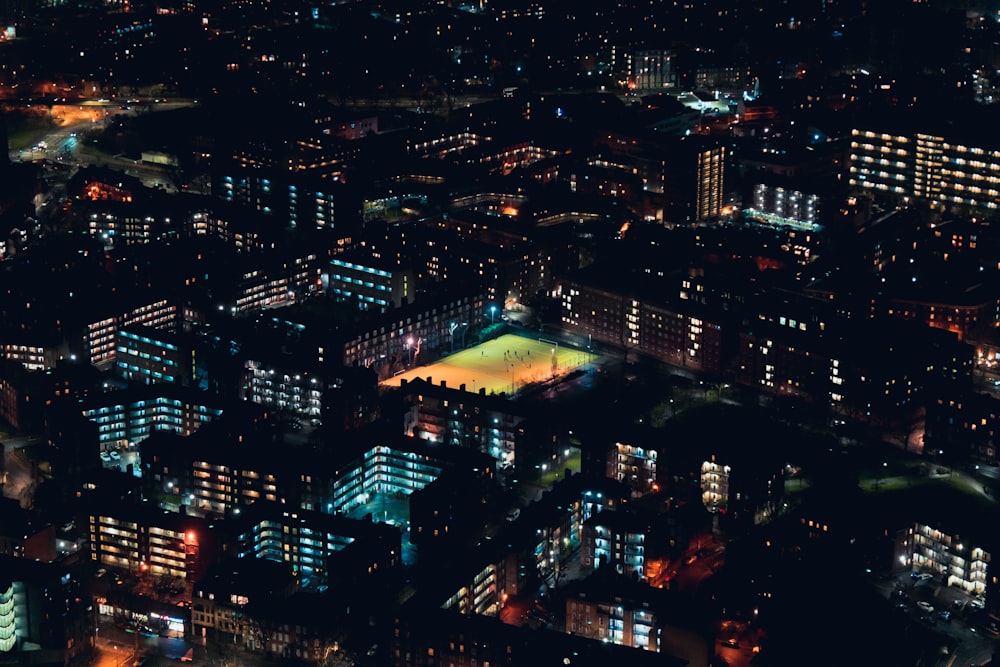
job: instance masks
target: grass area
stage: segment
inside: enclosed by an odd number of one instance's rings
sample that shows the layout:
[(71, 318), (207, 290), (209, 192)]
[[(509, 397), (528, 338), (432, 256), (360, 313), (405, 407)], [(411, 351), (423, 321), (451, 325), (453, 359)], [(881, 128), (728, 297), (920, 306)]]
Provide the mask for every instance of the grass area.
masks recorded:
[[(87, 109), (73, 105), (55, 105), (50, 108), (40, 106), (29, 109), (23, 109), (6, 114), (8, 129), (8, 144), (11, 151), (28, 151), (49, 133), (58, 128), (67, 124), (91, 121), (95, 123), (102, 117), (99, 109)], [(25, 153), (25, 159), (30, 154)], [(42, 157), (40, 152), (36, 157)]]
[(785, 481), (786, 503), (814, 505), (823, 511), (842, 512), (860, 524), (867, 523), (871, 529), (895, 531), (918, 521), (936, 526), (947, 526), (951, 533), (976, 533), (979, 527), (991, 524), (1000, 517), (1000, 506), (993, 480), (968, 470), (953, 468), (888, 446), (878, 447), (841, 446), (828, 442), (817, 442), (818, 447), (811, 456), (799, 456), (809, 462), (802, 464), (802, 472)]
[(573, 449), (570, 453), (569, 457), (561, 457), (551, 465), (547, 464), (547, 468), (540, 478), (539, 483), (544, 486), (550, 488), (558, 481), (564, 479), (567, 468), (571, 474), (579, 474), (581, 467), (581, 452), (577, 449)]
[[(944, 484), (953, 488), (964, 494), (970, 494), (980, 498), (983, 495), (982, 488), (987, 487), (988, 480), (980, 483), (977, 489), (977, 482), (963, 475), (952, 475), (939, 480)], [(996, 500), (990, 497), (988, 500), (990, 504), (996, 504)]]
[(791, 499), (795, 497), (799, 494), (809, 490), (812, 486), (812, 482), (807, 478), (801, 476), (798, 476), (784, 480), (784, 493), (787, 498)]
[(597, 355), (537, 339), (507, 334), (468, 349), (460, 351), (432, 364), (415, 368), (383, 382), (387, 386), (399, 386), (403, 379), (430, 378), (435, 383), (446, 382), (447, 386), (457, 388), (464, 384), (467, 391), (478, 392), (483, 389), (488, 394), (515, 393), (525, 386), (563, 375), (595, 359)]
[(930, 480), (922, 479), (915, 479), (908, 477), (886, 477), (884, 478), (873, 478), (864, 480), (860, 483), (861, 491), (875, 493), (884, 493), (897, 490), (908, 489), (914, 486), (926, 484)]
[[(879, 493), (877, 497), (883, 508), (882, 516), (895, 517), (898, 525), (907, 521), (912, 522), (916, 517), (929, 523), (943, 522), (954, 528), (954, 532), (960, 533), (971, 532), (974, 525), (988, 525), (998, 517), (998, 507), (995, 501), (967, 488), (954, 484), (954, 480), (941, 479), (929, 480), (912, 481), (908, 487), (898, 488), (889, 493)], [(869, 496), (874, 501), (876, 496)]]
[(873, 479), (862, 479), (859, 485), (867, 508), (873, 515), (883, 517), (887, 525), (900, 526), (919, 520), (934, 525), (949, 525), (956, 533), (975, 532), (972, 527), (991, 523), (1000, 517), (1000, 507), (994, 497), (985, 494), (980, 480), (961, 474), (957, 474), (929, 477), (927, 476), (905, 475), (888, 477), (878, 481), (877, 490)]
[(10, 150), (28, 150), (57, 125), (48, 116), (32, 115), (30, 116), (9, 116), (8, 121), (8, 142)]

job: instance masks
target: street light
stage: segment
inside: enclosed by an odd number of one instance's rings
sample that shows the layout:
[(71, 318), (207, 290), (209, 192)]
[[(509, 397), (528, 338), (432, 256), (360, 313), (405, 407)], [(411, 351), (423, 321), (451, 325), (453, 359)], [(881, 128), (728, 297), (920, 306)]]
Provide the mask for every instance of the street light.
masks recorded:
[(413, 340), (412, 336), (406, 339), (404, 346), (408, 352), (409, 365), (412, 365), (412, 352)]
[(491, 319), (491, 326), (494, 322), (494, 317), (496, 309), (496, 305), (491, 305), (490, 309)]
[(876, 493), (879, 489), (879, 485), (883, 482), (886, 475), (887, 462), (882, 462), (882, 468), (881, 472), (879, 476), (875, 482), (875, 487)]

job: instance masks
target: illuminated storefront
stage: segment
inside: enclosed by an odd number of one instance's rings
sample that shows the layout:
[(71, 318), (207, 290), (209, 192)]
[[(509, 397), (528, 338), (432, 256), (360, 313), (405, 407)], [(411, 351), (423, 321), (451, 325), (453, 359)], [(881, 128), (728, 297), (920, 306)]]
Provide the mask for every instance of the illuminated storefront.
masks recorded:
[(135, 600), (131, 603), (124, 600), (110, 601), (106, 598), (97, 598), (97, 614), (113, 621), (118, 626), (143, 634), (174, 638), (183, 638), (185, 634), (185, 617), (178, 612), (187, 610), (177, 607), (177, 613), (173, 612), (141, 610), (136, 607), (154, 604), (149, 599)]

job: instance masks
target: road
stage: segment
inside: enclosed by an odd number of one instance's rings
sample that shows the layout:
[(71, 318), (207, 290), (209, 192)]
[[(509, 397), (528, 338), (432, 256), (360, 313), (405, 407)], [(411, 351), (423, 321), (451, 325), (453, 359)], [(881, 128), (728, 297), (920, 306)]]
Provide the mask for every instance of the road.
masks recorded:
[(191, 106), (196, 103), (191, 100), (175, 100), (153, 104), (129, 106), (123, 109), (118, 102), (105, 101), (101, 102), (89, 101), (76, 104), (52, 105), (50, 115), (56, 126), (33, 144), (9, 146), (9, 156), (12, 162), (24, 162), (46, 159), (72, 166), (84, 164), (109, 167), (138, 178), (148, 187), (162, 187), (168, 191), (176, 191), (176, 187), (169, 175), (168, 170), (160, 166), (147, 164), (122, 156), (107, 156), (81, 143), (84, 134), (98, 128), (115, 115), (133, 116), (141, 113), (162, 112)]
[[(97, 655), (94, 665), (98, 667), (131, 667), (140, 659), (144, 658), (144, 664), (150, 667), (180, 667), (189, 663), (180, 661), (190, 650), (192, 657), (191, 667), (274, 667), (264, 655), (250, 652), (228, 645), (204, 644), (194, 640), (149, 636), (126, 631), (105, 620), (99, 623), (96, 634)], [(344, 652), (338, 652), (330, 657), (326, 667), (348, 667), (354, 664), (352, 657)]]
[(755, 628), (744, 622), (724, 621), (719, 633), (720, 638), (716, 642), (715, 654), (722, 660), (727, 667), (749, 667), (759, 651), (760, 632)]
[(717, 571), (725, 564), (725, 548), (722, 544), (704, 548), (705, 554), (699, 557), (692, 557), (672, 567), (676, 569), (676, 573), (673, 577), (671, 587), (676, 590), (685, 591), (697, 591)]
[(98, 650), (98, 664), (102, 667), (108, 667), (111, 662), (118, 667), (129, 667), (144, 656), (163, 657), (172, 660), (180, 660), (191, 648), (200, 649), (204, 654), (204, 647), (197, 646), (183, 639), (152, 636), (127, 631), (114, 625), (111, 621), (104, 620), (99, 622), (95, 632), (95, 643)]

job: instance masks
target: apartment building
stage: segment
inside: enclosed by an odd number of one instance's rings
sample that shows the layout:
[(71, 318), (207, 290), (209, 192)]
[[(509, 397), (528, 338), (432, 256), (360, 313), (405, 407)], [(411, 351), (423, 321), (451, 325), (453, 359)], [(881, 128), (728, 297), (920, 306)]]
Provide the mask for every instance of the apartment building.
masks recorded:
[(165, 331), (142, 325), (133, 325), (119, 328), (115, 334), (115, 370), (122, 379), (141, 384), (172, 383), (183, 385), (195, 385), (199, 378), (198, 356), (192, 339), (172, 331)]
[(176, 330), (180, 324), (178, 304), (166, 298), (144, 301), (136, 297), (133, 304), (123, 305), (118, 308), (105, 310), (107, 314), (89, 322), (84, 333), (84, 342), (90, 363), (102, 367), (114, 363), (116, 351), (116, 334), (119, 328), (138, 324), (160, 330)]
[(168, 576), (184, 582), (196, 581), (216, 560), (219, 547), (215, 537), (216, 533), (205, 519), (167, 512), (148, 505), (133, 506), (119, 505), (89, 512), (89, 526), (92, 562), (135, 575)]
[(933, 206), (976, 212), (994, 218), (1000, 201), (1000, 148), (982, 143), (982, 136), (975, 139), (958, 138), (955, 131), (939, 133), (925, 128), (920, 130), (886, 131), (858, 127), (851, 131), (849, 181), (851, 187), (886, 195), (904, 201), (910, 198), (923, 200)]

